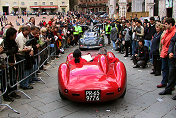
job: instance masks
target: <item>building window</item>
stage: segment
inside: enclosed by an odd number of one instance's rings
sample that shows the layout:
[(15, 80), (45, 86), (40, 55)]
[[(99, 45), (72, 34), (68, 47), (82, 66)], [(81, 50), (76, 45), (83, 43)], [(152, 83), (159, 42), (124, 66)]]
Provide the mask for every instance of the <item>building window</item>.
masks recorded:
[(34, 2), (34, 5), (37, 5), (37, 2)]
[(16, 6), (17, 4), (17, 2), (14, 2), (13, 5)]
[(53, 5), (53, 2), (50, 2), (50, 5)]
[(65, 13), (66, 9), (65, 11), (65, 8), (62, 8), (62, 13)]
[(45, 2), (42, 2), (42, 5), (45, 5)]
[(21, 5), (25, 5), (25, 3), (23, 2), (21, 2)]

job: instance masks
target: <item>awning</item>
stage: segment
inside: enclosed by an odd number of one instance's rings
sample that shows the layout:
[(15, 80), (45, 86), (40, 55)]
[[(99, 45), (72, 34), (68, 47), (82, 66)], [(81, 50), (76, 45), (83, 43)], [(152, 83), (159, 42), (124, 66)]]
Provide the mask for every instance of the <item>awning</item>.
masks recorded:
[(25, 9), (28, 7), (19, 7)]
[(59, 7), (57, 6), (40, 6), (40, 8), (49, 9), (57, 9)]
[(49, 9), (57, 9), (59, 7), (57, 6), (30, 6), (30, 8), (36, 8)]
[(40, 6), (30, 6), (30, 8), (40, 8)]
[(12, 8), (16, 9), (20, 8), (18, 6), (13, 6)]
[(59, 6), (62, 7), (68, 7), (66, 6)]

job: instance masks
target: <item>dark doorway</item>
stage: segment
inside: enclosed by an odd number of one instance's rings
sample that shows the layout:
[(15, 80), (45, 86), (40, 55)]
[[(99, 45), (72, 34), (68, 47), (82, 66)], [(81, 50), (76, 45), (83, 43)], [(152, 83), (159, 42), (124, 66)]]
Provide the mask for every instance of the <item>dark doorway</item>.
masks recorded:
[(172, 12), (173, 12), (172, 8), (167, 8), (167, 17), (172, 17)]
[(158, 9), (159, 0), (154, 0), (154, 4), (155, 2), (154, 7), (154, 16), (158, 16), (158, 11), (159, 7)]
[(7, 6), (3, 6), (3, 13), (7, 15), (9, 15), (9, 7)]

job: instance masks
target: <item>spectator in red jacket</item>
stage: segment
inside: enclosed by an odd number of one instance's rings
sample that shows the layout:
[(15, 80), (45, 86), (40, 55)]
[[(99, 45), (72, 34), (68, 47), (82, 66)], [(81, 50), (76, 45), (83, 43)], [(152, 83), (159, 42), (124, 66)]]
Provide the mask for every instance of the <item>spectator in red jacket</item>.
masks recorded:
[(175, 20), (172, 18), (167, 18), (165, 22), (166, 32), (162, 38), (161, 41), (161, 47), (162, 47), (161, 51), (160, 56), (162, 60), (162, 74), (163, 78), (161, 82), (161, 84), (157, 85), (157, 89), (158, 88), (166, 87), (168, 82), (169, 71), (170, 63), (168, 55), (168, 51), (170, 43), (172, 38), (175, 34), (176, 30), (175, 25)]
[(46, 26), (46, 21), (43, 21), (43, 26)]
[(53, 18), (52, 17), (48, 23), (50, 27), (51, 26), (53, 21)]

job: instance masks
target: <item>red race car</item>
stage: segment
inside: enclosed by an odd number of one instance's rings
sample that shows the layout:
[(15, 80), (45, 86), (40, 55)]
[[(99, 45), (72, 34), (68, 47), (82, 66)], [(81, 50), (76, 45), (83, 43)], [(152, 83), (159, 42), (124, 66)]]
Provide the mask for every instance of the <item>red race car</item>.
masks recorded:
[[(73, 59), (73, 55), (72, 53), (67, 56), (67, 60), (66, 63), (62, 63), (59, 67), (58, 72), (58, 80), (60, 97), (63, 99), (67, 99), (78, 102), (103, 102), (112, 100), (116, 99), (120, 97), (124, 97), (126, 92), (126, 84), (127, 82), (126, 69), (123, 63), (117, 59), (113, 53), (108, 51), (107, 55), (96, 55), (92, 61), (81, 64), (79, 66), (69, 63), (69, 61)], [(90, 53), (88, 57), (88, 55), (83, 55), (84, 58), (89, 58), (88, 60), (90, 61)], [(93, 58), (92, 55), (91, 58)]]

